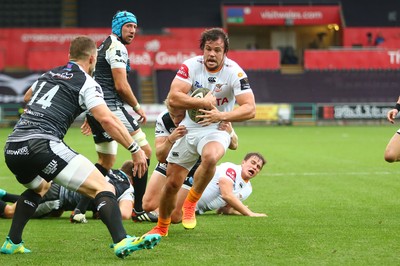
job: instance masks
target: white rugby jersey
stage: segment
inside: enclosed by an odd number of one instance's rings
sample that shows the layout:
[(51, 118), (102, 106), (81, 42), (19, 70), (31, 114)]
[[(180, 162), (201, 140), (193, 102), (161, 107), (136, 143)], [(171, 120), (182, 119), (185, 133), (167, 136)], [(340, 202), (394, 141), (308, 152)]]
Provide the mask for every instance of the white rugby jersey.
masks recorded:
[(230, 180), (233, 184), (233, 192), (239, 200), (243, 201), (249, 197), (252, 192), (252, 187), (250, 181), (246, 182), (242, 179), (241, 174), (242, 169), (241, 165), (238, 165), (228, 162), (219, 165), (216, 170), (215, 175), (206, 188), (197, 204), (196, 209), (200, 214), (210, 210), (217, 210), (218, 208), (226, 206), (227, 204), (222, 198), (221, 193), (219, 187), (219, 180), (223, 178)]
[(156, 120), (155, 131), (155, 138), (160, 137), (166, 137), (170, 135), (176, 127), (170, 116), (170, 115), (167, 109), (165, 110), (159, 114)]
[[(226, 57), (225, 58), (223, 67), (217, 72), (208, 72), (204, 64), (204, 60), (202, 55), (200, 55), (189, 59), (183, 62), (175, 77), (180, 80), (189, 83), (192, 87), (190, 94), (198, 88), (207, 88), (211, 90), (217, 99), (217, 109), (222, 112), (227, 112), (233, 110), (235, 102), (235, 96), (245, 93), (252, 92), (247, 76), (243, 69), (234, 61)], [(181, 124), (193, 127), (196, 125), (200, 127), (202, 126), (194, 122), (193, 122), (187, 114)]]

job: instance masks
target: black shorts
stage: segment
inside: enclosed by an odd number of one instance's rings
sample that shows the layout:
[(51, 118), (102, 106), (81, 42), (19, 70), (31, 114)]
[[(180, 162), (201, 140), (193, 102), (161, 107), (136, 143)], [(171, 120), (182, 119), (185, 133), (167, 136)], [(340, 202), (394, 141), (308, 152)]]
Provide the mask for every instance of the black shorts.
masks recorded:
[(39, 175), (48, 182), (55, 178), (68, 164), (69, 161), (78, 154), (62, 142), (58, 142), (45, 139), (31, 139), (31, 140), (19, 142), (7, 142), (4, 151), (5, 161), (8, 167), (13, 173), (21, 184), (25, 184), (30, 183), (33, 179)]
[[(93, 135), (94, 141), (96, 144), (100, 143), (109, 142), (113, 141), (113, 140), (109, 134), (105, 131), (101, 125), (92, 115), (88, 114), (87, 113), (86, 118), (88, 123), (91, 129)], [(131, 134), (134, 131), (138, 130), (140, 127), (137, 121), (128, 113), (124, 107), (118, 107), (120, 108), (114, 111), (113, 112), (122, 122)]]

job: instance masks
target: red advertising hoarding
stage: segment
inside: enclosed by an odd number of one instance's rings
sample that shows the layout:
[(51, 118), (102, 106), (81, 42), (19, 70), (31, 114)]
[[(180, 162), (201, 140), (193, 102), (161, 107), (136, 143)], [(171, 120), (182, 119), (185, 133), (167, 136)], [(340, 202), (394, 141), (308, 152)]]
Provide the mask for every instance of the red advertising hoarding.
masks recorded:
[(365, 70), (388, 69), (400, 69), (400, 50), (380, 49), (382, 50), (306, 50), (304, 53), (304, 65), (305, 69), (312, 70)]
[(245, 26), (254, 25), (311, 25), (334, 24), (341, 24), (340, 13), (340, 6), (245, 6), (225, 5), (223, 8), (224, 22), (228, 25), (247, 25)]

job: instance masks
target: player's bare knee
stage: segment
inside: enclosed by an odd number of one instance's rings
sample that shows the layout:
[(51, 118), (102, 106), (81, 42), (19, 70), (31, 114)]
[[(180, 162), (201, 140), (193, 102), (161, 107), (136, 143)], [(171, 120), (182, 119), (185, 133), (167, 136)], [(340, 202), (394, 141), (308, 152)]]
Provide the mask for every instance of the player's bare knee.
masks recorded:
[(144, 211), (149, 212), (155, 210), (158, 206), (156, 205), (158, 205), (155, 201), (151, 201), (151, 199), (146, 198), (148, 197), (143, 197), (142, 207)]
[(386, 150), (384, 156), (385, 161), (391, 163), (396, 162), (398, 157), (398, 155), (392, 151), (390, 150)]
[(131, 219), (132, 214), (131, 213), (127, 214), (129, 213), (125, 213), (121, 212), (121, 216), (123, 220), (127, 220)]

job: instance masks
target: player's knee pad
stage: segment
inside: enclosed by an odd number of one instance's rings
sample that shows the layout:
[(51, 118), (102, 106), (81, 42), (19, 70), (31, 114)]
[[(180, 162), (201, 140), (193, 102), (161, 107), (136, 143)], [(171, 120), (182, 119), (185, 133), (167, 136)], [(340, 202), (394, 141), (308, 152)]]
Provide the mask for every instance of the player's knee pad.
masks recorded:
[(116, 141), (112, 141), (110, 142), (106, 142), (95, 144), (96, 151), (101, 153), (115, 155), (117, 154), (118, 147), (118, 143)]
[(146, 135), (143, 131), (139, 130), (134, 136), (133, 134), (133, 138), (137, 144), (141, 147), (147, 145), (148, 143), (147, 138), (146, 140)]

